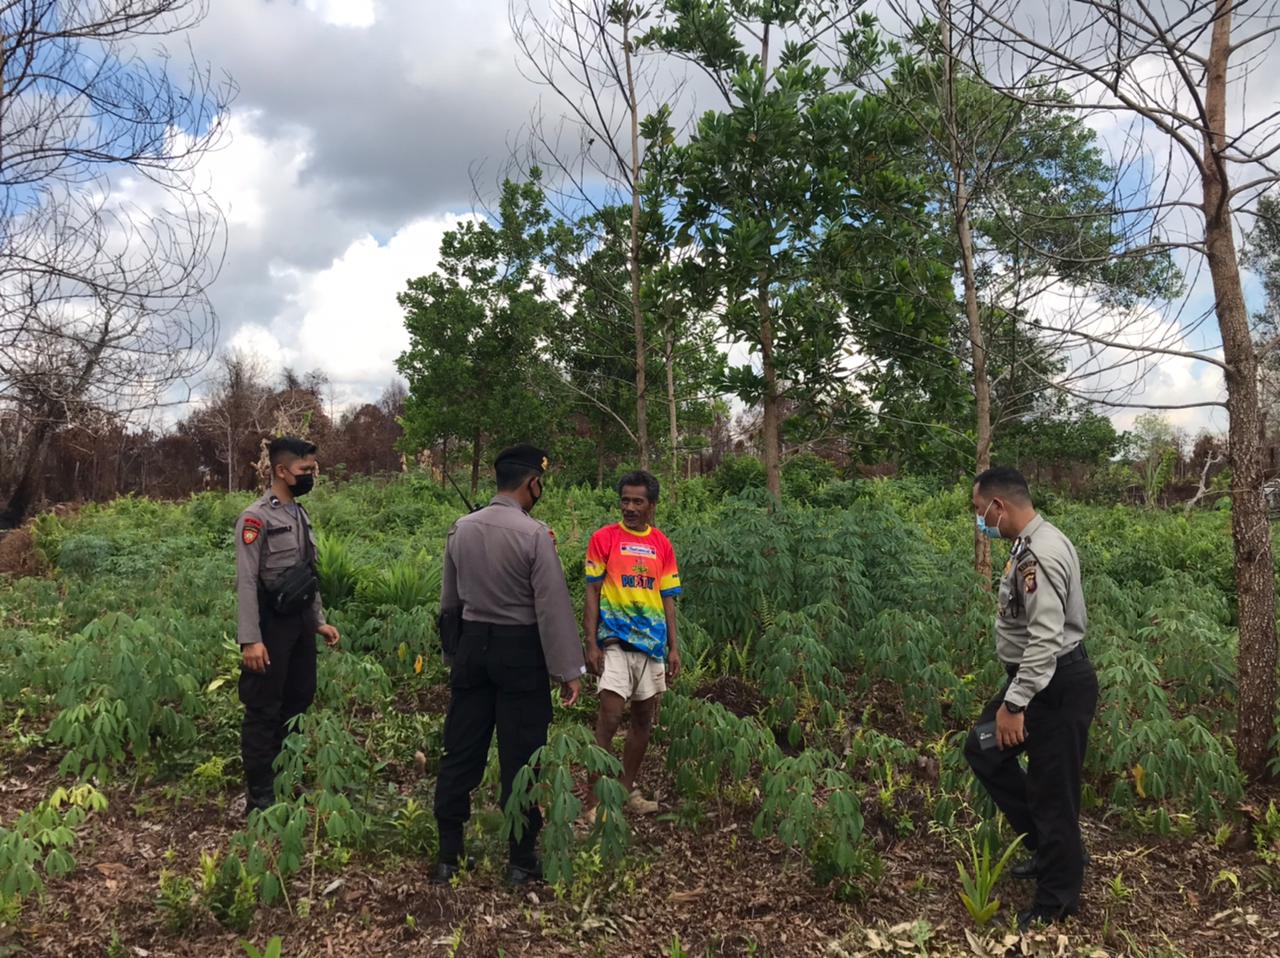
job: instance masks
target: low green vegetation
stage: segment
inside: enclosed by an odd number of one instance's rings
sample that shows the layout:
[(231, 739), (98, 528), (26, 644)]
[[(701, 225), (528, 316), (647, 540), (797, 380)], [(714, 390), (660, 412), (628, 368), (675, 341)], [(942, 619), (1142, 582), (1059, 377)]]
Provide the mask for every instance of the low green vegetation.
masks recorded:
[[(755, 839), (785, 850), (803, 876), (845, 902), (875, 898), (886, 843), (926, 830), (938, 834), (962, 863), (954, 895), (982, 926), (998, 908), (994, 889), (1010, 842), (963, 764), (961, 738), (1002, 677), (991, 646), (992, 599), (973, 578), (967, 489), (931, 490), (912, 482), (818, 482), (777, 508), (753, 482), (731, 497), (697, 479), (680, 486), (658, 517), (680, 555), (686, 593), (680, 608), (685, 670), (663, 702), (655, 763), (665, 762), (677, 793), (667, 823), (696, 830), (710, 808), (729, 809), (750, 821)], [(239, 789), (232, 529), (249, 496), (202, 495), (174, 505), (130, 498), (37, 522), (37, 541), (53, 572), (49, 578), (0, 579), (0, 692), (7, 766), (39, 750), (57, 767), (46, 799), (0, 829), (0, 920), (13, 920), (41, 896), (45, 883), (74, 871), (77, 837), (91, 817), (155, 785), (177, 805), (229, 805)], [(330, 617), (345, 636), (339, 652), (321, 654), (317, 705), (301, 719), (281, 758), (277, 805), (234, 833), (222, 848), (175, 848), (154, 891), (157, 924), (176, 936), (209, 916), (240, 934), (269, 930), (274, 908), (305, 918), (351, 861), (420, 863), (434, 854), (436, 835), (430, 805), (447, 697), (434, 629), (442, 538), (459, 510), (453, 498), (421, 478), (359, 482), (317, 491), (312, 505)], [(1232, 753), (1234, 628), (1227, 514), (1178, 514), (1053, 502), (1052, 517), (1080, 547), (1090, 605), (1090, 647), (1104, 690), (1087, 766), (1086, 813), (1108, 815), (1114, 827), (1161, 835), (1249, 833), (1257, 868), (1238, 882), (1275, 881), (1280, 817), (1272, 806), (1253, 824), (1237, 818), (1244, 787)], [(543, 852), (555, 895), (589, 908), (593, 896), (652, 853), (631, 843), (615, 761), (593, 746), (591, 695), (573, 709), (559, 709), (533, 796), (548, 813)], [(550, 490), (537, 514), (553, 526), (576, 600), (581, 602), (580, 561), (589, 533), (614, 517), (614, 495), (582, 487)], [(498, 809), (495, 762), (478, 797), (469, 843), (480, 871), (497, 873), (523, 808)], [(605, 773), (596, 788), (603, 807), (592, 830), (574, 827), (590, 772)], [(729, 684), (748, 691), (756, 706), (741, 708), (717, 691)]]

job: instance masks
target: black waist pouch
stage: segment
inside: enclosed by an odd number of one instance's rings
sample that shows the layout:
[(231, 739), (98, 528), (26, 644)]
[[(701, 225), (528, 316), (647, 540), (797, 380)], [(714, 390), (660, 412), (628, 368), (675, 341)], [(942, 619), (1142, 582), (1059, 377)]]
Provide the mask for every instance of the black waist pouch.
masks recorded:
[(441, 643), (442, 652), (446, 659), (452, 658), (456, 653), (462, 629), (462, 612), (461, 607), (450, 609), (442, 609), (438, 618), (438, 627)]
[(311, 562), (304, 561), (288, 569), (276, 583), (274, 588), (266, 592), (267, 604), (271, 611), (278, 615), (292, 615), (306, 610), (312, 603), (318, 591), (318, 580)]

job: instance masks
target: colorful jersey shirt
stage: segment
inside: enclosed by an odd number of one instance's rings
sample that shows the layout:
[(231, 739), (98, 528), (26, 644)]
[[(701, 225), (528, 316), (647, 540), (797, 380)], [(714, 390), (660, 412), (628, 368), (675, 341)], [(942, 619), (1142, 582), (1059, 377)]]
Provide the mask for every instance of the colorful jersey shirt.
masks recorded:
[(678, 595), (682, 589), (674, 551), (669, 541), (659, 530), (651, 527), (643, 533), (633, 532), (620, 523), (601, 528), (590, 539), (585, 566), (587, 582), (602, 582), (597, 642), (602, 645), (606, 639), (618, 639), (658, 660), (666, 657), (667, 628), (663, 605), (663, 597)]

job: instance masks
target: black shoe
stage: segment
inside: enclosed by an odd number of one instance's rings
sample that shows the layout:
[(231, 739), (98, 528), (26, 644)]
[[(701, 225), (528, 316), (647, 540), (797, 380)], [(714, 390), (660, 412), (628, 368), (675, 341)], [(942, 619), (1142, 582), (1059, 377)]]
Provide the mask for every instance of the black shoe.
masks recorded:
[(458, 865), (440, 862), (435, 865), (430, 875), (429, 880), (431, 884), (438, 885), (442, 885), (449, 884), (455, 876), (459, 874), (461, 870)]
[[(458, 875), (462, 872), (462, 867), (455, 863), (437, 862), (432, 871), (429, 878), (430, 883), (436, 885), (443, 885), (448, 884)], [(476, 864), (475, 859), (469, 857), (466, 861), (467, 870), (473, 870)]]
[(1010, 870), (1010, 876), (1016, 880), (1033, 880), (1037, 878), (1040, 866), (1039, 855), (1033, 852), (1031, 856), (1014, 865)]
[[(1035, 880), (1039, 875), (1041, 867), (1041, 862), (1037, 852), (1033, 852), (1031, 856), (1015, 865), (1011, 868), (1009, 874), (1014, 880)], [(1087, 868), (1091, 863), (1091, 857), (1088, 851), (1083, 849), (1083, 863)]]
[(254, 810), (265, 811), (275, 804), (274, 792), (270, 789), (264, 790), (246, 789), (246, 798), (245, 816), (247, 820)]
[(1032, 908), (1019, 912), (1017, 916), (1018, 929), (1022, 933), (1028, 933), (1033, 927), (1050, 925), (1069, 917), (1074, 914), (1074, 910), (1063, 908), (1052, 908), (1044, 906), (1033, 906)]
[(505, 883), (509, 888), (519, 888), (531, 884), (542, 883), (544, 879), (541, 865), (536, 861), (530, 864), (522, 865), (512, 863), (508, 872)]

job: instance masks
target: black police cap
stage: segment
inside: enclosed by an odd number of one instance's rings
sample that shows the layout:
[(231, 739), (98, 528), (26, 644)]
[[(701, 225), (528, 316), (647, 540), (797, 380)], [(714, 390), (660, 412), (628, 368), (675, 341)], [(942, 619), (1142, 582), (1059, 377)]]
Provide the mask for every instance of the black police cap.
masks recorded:
[(546, 472), (549, 468), (549, 457), (545, 450), (528, 444), (520, 444), (508, 448), (499, 453), (494, 463), (495, 468), (509, 462), (517, 464), (542, 473)]

